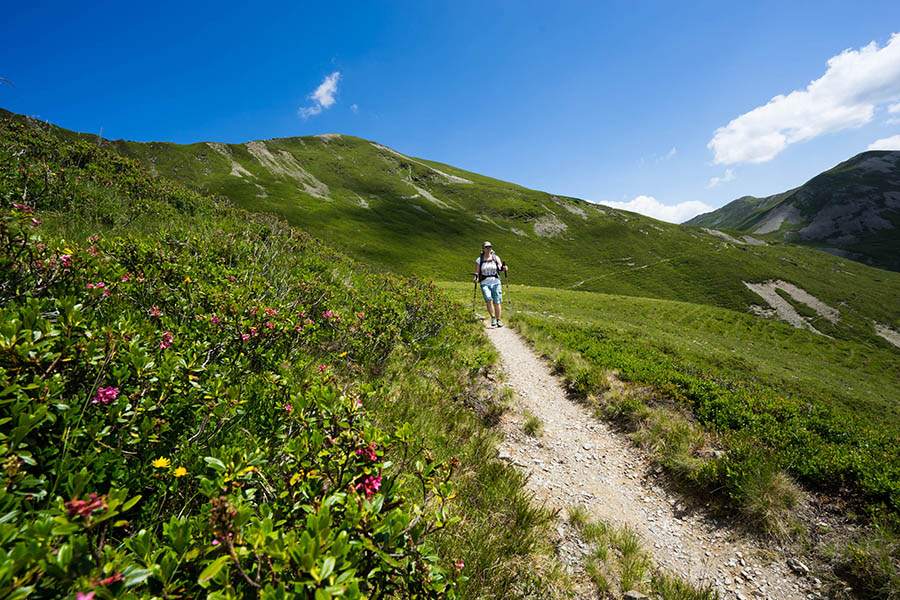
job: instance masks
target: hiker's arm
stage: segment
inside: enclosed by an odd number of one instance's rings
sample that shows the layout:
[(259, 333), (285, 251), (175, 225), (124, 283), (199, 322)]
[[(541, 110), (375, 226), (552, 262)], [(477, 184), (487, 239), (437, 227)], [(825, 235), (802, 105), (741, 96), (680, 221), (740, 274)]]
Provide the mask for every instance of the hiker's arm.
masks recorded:
[(477, 284), (478, 280), (480, 272), (480, 264), (477, 260), (476, 263), (476, 268), (474, 277), (473, 282)]

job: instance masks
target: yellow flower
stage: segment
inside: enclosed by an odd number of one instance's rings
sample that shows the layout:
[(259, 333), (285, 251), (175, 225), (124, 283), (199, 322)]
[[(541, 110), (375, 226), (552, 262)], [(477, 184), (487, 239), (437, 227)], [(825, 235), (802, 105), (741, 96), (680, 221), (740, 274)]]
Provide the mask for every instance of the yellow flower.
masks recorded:
[(182, 465), (174, 470), (173, 475), (175, 478), (179, 478), (187, 474), (187, 471)]
[(153, 467), (158, 468), (168, 468), (171, 464), (170, 460), (164, 457), (160, 457), (151, 462)]

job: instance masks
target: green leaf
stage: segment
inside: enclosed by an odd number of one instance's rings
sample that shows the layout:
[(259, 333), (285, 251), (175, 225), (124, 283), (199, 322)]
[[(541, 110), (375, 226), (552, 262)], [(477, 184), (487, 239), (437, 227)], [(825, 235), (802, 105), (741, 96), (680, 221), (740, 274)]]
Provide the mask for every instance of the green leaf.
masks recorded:
[(149, 578), (153, 571), (152, 569), (142, 569), (132, 565), (125, 569), (122, 573), (124, 580), (124, 587), (132, 587), (144, 582)]
[(204, 457), (204, 461), (208, 464), (214, 469), (219, 472), (223, 472), (226, 471), (226, 466), (222, 461), (217, 458), (213, 457)]
[(335, 558), (330, 556), (325, 559), (319, 575), (321, 580), (327, 579), (334, 570), (335, 562)]
[(198, 578), (198, 583), (205, 587), (209, 580), (216, 576), (221, 570), (229, 559), (229, 555), (222, 555), (212, 562), (203, 570)]

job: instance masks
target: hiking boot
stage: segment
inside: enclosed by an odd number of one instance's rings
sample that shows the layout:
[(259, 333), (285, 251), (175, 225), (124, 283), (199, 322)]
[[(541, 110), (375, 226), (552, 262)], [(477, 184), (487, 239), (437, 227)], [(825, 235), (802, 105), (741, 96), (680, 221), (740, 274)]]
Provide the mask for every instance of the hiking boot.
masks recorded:
[(500, 319), (497, 319), (496, 322), (496, 326), (499, 327), (503, 327), (503, 325)]
[(491, 327), (497, 327), (498, 325), (498, 321), (496, 318), (492, 318), (491, 321)]

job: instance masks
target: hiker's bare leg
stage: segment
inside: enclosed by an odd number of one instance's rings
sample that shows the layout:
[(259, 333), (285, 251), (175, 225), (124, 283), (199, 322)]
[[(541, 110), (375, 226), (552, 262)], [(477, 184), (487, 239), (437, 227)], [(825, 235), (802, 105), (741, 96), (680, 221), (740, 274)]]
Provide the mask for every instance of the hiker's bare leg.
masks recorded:
[(494, 312), (493, 315), (499, 320), (501, 316), (501, 304), (497, 303), (493, 303)]
[(487, 302), (486, 300), (486, 307), (488, 312), (491, 317), (491, 318), (495, 318), (494, 308), (496, 305), (492, 301), (488, 300)]

